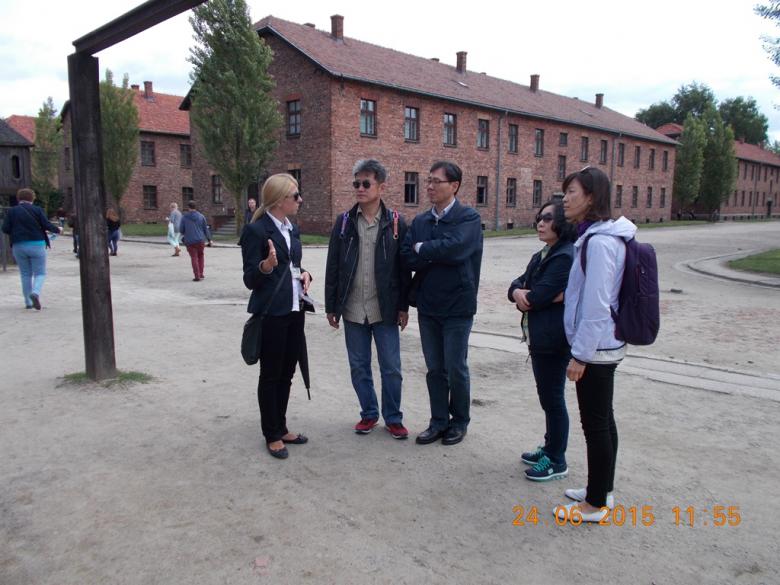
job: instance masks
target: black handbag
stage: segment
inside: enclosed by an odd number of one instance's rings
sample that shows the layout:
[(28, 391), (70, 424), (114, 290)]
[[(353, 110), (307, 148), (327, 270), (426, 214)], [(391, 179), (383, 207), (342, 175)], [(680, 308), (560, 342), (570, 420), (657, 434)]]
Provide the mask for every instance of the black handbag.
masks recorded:
[(262, 313), (252, 315), (245, 323), (241, 343), (241, 354), (244, 360), (247, 365), (254, 365), (259, 361), (262, 343), (262, 331), (264, 319), (274, 299), (286, 277), (289, 273), (291, 263), (288, 263), (287, 268), (281, 276), (265, 308)]

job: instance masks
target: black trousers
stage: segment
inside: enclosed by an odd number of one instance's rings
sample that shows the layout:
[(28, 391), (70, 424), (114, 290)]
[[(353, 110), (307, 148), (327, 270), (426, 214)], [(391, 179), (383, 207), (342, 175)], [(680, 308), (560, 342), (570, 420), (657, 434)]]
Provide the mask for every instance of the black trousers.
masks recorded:
[(261, 429), (267, 443), (280, 440), (288, 431), (286, 424), (286, 415), (292, 378), (294, 374), (303, 338), (304, 324), (304, 311), (296, 311), (280, 317), (266, 316), (263, 323), (260, 363), (260, 373), (258, 385), (258, 400), (261, 417)]
[(576, 389), (582, 427), (585, 435), (587, 451), (588, 479), (586, 501), (596, 507), (606, 506), (606, 493), (613, 491), (616, 459), (618, 447), (618, 436), (613, 413), (613, 399), (615, 364), (587, 364), (583, 377), (576, 384)]

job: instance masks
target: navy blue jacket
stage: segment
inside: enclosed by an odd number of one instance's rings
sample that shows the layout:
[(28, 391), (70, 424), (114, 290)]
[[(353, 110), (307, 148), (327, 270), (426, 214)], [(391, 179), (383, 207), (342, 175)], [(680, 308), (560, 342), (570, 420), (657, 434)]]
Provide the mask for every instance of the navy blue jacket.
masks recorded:
[[(402, 257), (408, 267), (416, 272), (424, 270), (424, 276), (417, 292), (416, 306), (419, 314), (439, 317), (460, 316), (473, 316), (477, 309), (477, 300), (483, 245), (483, 239), (480, 216), (474, 209), (463, 205), (456, 199), (452, 208), (441, 220), (437, 220), (429, 210), (416, 216), (407, 232), (402, 249)], [(423, 242), (418, 255), (414, 250), (414, 244)]]
[(205, 216), (196, 210), (191, 210), (182, 214), (179, 231), (182, 235), (182, 242), (186, 245), (190, 245), (200, 243), (205, 243), (212, 240)]
[[(292, 293), (292, 284), (290, 274), (287, 268), (292, 260), (293, 266), (300, 267), (302, 255), (302, 247), (298, 229), (295, 225), (290, 235), (291, 243), (289, 252), (284, 237), (266, 212), (256, 221), (244, 226), (239, 242), (242, 248), (243, 268), (243, 280), (246, 287), (252, 290), (247, 311), (254, 314), (262, 313), (269, 301), (280, 278), (284, 279), (270, 306), (267, 316), (283, 316), (291, 313)], [(273, 242), (277, 255), (278, 264), (270, 274), (263, 274), (258, 266), (267, 257), (269, 248), (268, 243), (269, 238)]]
[(41, 207), (27, 203), (20, 203), (8, 210), (3, 222), (2, 231), (10, 236), (11, 244), (23, 242), (40, 241), (45, 240), (41, 225), (49, 232), (57, 234), (60, 232), (59, 227), (54, 225), (49, 221)]
[[(400, 254), (400, 249), (407, 230), (403, 217), (398, 216), (397, 233), (396, 237), (392, 211), (380, 202), (378, 233), (374, 257), (375, 278), (378, 300), (383, 324), (392, 325), (398, 323), (398, 311), (408, 311), (407, 293), (412, 274), (403, 264)], [(357, 214), (358, 206), (356, 203), (347, 214), (346, 223), (342, 213), (338, 216), (331, 233), (328, 250), (325, 287), (325, 300), (326, 312), (340, 317), (350, 290), (358, 261), (360, 244), (357, 226)]]
[(525, 273), (512, 282), (508, 291), (508, 299), (514, 303), (513, 292), (517, 289), (529, 289), (527, 299), (531, 307), (527, 315), (529, 335), (529, 352), (534, 353), (559, 353), (568, 354), (570, 350), (565, 333), (563, 321), (564, 302), (554, 303), (553, 299), (566, 289), (569, 273), (574, 257), (574, 248), (572, 243), (559, 240), (549, 251), (545, 258), (541, 261), (541, 251), (534, 254), (526, 269)]

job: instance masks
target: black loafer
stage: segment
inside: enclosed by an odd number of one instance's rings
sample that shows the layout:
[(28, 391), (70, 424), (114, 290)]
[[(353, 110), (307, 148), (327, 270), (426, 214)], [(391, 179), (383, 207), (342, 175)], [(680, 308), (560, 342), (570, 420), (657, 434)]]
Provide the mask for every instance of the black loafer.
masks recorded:
[(444, 438), (442, 440), (442, 444), (447, 445), (453, 445), (461, 442), (466, 434), (466, 430), (452, 427), (447, 430), (448, 431), (444, 434)]
[(434, 430), (429, 427), (429, 428), (419, 434), (416, 438), (416, 444), (429, 444), (434, 442), (445, 436), (445, 431), (441, 430)]
[(298, 434), (294, 439), (290, 440), (282, 438), (283, 443), (288, 444), (303, 444), (307, 443), (309, 439), (305, 436), (301, 434)]
[(289, 453), (286, 447), (278, 450), (273, 450), (270, 446), (270, 444), (266, 444), (268, 452), (274, 457), (280, 459), (285, 459), (289, 457)]

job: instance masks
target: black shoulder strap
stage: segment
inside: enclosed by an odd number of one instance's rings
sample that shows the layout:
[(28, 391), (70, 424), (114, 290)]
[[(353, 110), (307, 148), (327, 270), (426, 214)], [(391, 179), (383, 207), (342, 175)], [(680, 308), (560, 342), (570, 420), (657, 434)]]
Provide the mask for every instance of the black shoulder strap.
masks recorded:
[(33, 218), (38, 225), (42, 232), (46, 245), (46, 249), (51, 247), (49, 238), (45, 228), (42, 224), (39, 217), (29, 209), (23, 204), (19, 204), (25, 211), (29, 215)]

